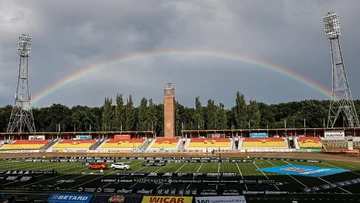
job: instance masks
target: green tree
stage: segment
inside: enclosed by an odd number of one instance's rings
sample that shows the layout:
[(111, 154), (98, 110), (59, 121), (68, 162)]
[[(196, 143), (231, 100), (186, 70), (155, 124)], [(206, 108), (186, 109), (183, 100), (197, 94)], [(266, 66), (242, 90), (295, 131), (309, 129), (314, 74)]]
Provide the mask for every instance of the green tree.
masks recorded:
[(195, 123), (194, 124), (194, 129), (204, 130), (205, 128), (205, 123), (203, 110), (202, 105), (200, 101), (200, 97), (196, 97), (195, 102), (195, 106), (194, 119), (193, 119)]
[(154, 104), (152, 99), (149, 99), (148, 110), (147, 122), (150, 126), (150, 130), (156, 130), (157, 128), (158, 120), (157, 109), (155, 104)]
[(247, 117), (248, 119), (247, 112), (247, 107), (244, 95), (239, 92), (237, 92), (236, 95), (235, 116), (236, 122), (236, 127), (239, 129), (243, 129), (247, 128), (248, 124), (248, 122)]
[(218, 129), (217, 126), (217, 106), (215, 104), (214, 100), (209, 99), (207, 104), (206, 111), (206, 128), (209, 129)]
[(257, 129), (259, 129), (260, 125), (260, 118), (261, 116), (258, 104), (255, 100), (250, 100), (250, 102), (248, 106), (247, 105), (248, 113), (248, 118), (250, 126), (250, 128)]
[(181, 116), (180, 117), (181, 113), (181, 110), (179, 110), (183, 107), (177, 102), (179, 101), (175, 101), (175, 136), (181, 136), (182, 125)]
[(132, 95), (129, 95), (129, 98), (127, 99), (126, 110), (125, 109), (126, 113), (125, 130), (128, 131), (135, 130), (139, 130), (134, 128), (136, 123), (136, 113), (135, 109), (133, 105)]
[(115, 118), (115, 130), (120, 131), (122, 131), (124, 129), (125, 125), (125, 108), (122, 94), (117, 94), (116, 97)]
[(144, 131), (149, 129), (148, 122), (148, 107), (147, 105), (148, 101), (144, 96), (141, 100), (140, 105), (138, 109), (138, 126), (140, 131)]
[(112, 130), (114, 126), (113, 125), (114, 122), (113, 121), (114, 116), (112, 104), (112, 99), (110, 98), (105, 98), (104, 105), (103, 104), (102, 121), (102, 129), (106, 131)]
[(90, 111), (90, 107), (77, 105), (78, 106), (74, 106), (71, 110), (72, 114), (71, 115), (71, 120), (74, 125), (74, 130), (79, 131), (90, 131), (90, 127), (91, 128), (96, 125), (96, 116)]
[(217, 111), (217, 129), (228, 129), (227, 122), (228, 118), (227, 120), (227, 114), (225, 109), (224, 104), (220, 103)]

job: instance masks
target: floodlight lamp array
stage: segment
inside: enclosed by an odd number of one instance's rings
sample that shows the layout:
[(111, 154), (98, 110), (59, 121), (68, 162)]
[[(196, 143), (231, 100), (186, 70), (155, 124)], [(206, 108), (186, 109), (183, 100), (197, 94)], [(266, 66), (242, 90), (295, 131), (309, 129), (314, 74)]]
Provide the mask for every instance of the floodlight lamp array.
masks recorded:
[(19, 55), (22, 56), (29, 56), (31, 53), (31, 45), (32, 43), (31, 36), (27, 34), (22, 34), (19, 36), (18, 45)]
[(325, 27), (325, 34), (328, 39), (337, 39), (340, 35), (340, 28), (338, 14), (333, 12), (328, 12), (324, 18), (323, 19)]

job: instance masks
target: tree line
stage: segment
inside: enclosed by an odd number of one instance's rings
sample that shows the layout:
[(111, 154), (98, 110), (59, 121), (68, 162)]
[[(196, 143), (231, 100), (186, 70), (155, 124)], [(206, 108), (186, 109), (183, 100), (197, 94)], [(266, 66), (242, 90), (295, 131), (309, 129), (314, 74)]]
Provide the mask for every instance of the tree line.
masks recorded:
[[(305, 127), (309, 128), (320, 127), (324, 127), (327, 118), (330, 101), (326, 100), (305, 100), (301, 101), (275, 104), (267, 104), (253, 100), (246, 101), (243, 94), (237, 91), (235, 99), (235, 106), (229, 109), (225, 109), (224, 104), (216, 102), (210, 98), (205, 105), (199, 96), (195, 98), (195, 108), (186, 107), (175, 101), (175, 120), (176, 134), (180, 135), (181, 130), (202, 130), (241, 129), (292, 128), (300, 128)], [(91, 107), (78, 105), (70, 108), (61, 104), (54, 104), (50, 107), (34, 108), (33, 113), (37, 132), (76, 131), (138, 131), (153, 130), (159, 135), (163, 135), (163, 123), (164, 119), (163, 108), (163, 104), (154, 104), (152, 99), (142, 98), (138, 107), (135, 106), (131, 95), (126, 98), (121, 94), (117, 94), (114, 102), (111, 98), (105, 98), (103, 107)], [(9, 105), (4, 107), (0, 107), (0, 132), (6, 132), (12, 108), (13, 106)], [(360, 112), (360, 100), (355, 100), (356, 112)], [(341, 117), (336, 124), (336, 126), (344, 126)]]

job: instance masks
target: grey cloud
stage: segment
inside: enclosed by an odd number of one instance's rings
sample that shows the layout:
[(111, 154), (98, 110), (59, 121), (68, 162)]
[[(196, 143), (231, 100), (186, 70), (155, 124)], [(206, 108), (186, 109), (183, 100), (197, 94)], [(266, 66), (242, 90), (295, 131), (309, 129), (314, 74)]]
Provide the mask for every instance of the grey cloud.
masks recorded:
[[(328, 11), (333, 10), (339, 13), (343, 34), (341, 40), (343, 45), (345, 62), (349, 71), (350, 84), (354, 87), (359, 86), (357, 65), (360, 61), (357, 55), (359, 44), (357, 37), (360, 30), (354, 20), (360, 17), (356, 9), (359, 5), (358, 1), (305, 1), (277, 0), (264, 2), (259, 0), (246, 1), (228, 0), (223, 1), (181, 0), (176, 1), (156, 0), (92, 1), (87, 0), (73, 1), (68, 0), (40, 1), (1, 1), (0, 5), (3, 9), (0, 15), (0, 27), (2, 34), (0, 41), (0, 105), (11, 104), (15, 89), (18, 61), (16, 40), (19, 33), (28, 31), (33, 37), (33, 54), (30, 61), (31, 90), (33, 95), (55, 82), (95, 64), (101, 64), (133, 53), (156, 50), (179, 49), (199, 49), (228, 52), (242, 56), (247, 56), (286, 68), (331, 89), (331, 68), (328, 42), (324, 35), (322, 17)], [(193, 107), (195, 96), (200, 96), (204, 104), (209, 97), (223, 103), (228, 107), (234, 105), (235, 92), (239, 90), (248, 98), (253, 97), (260, 101), (274, 103), (305, 99), (326, 99), (326, 97), (296, 81), (271, 71), (238, 61), (224, 59), (220, 57), (176, 56), (145, 58), (126, 63), (118, 63), (111, 67), (90, 74), (50, 94), (35, 105), (46, 106), (56, 102), (72, 105), (81, 104), (93, 106), (102, 104), (104, 97), (113, 96), (119, 92), (125, 95), (132, 94), (137, 104), (142, 96), (151, 97), (158, 103), (162, 103), (162, 89), (170, 80), (176, 88), (176, 97), (183, 104)], [(354, 97), (359, 98), (360, 94), (352, 87)]]

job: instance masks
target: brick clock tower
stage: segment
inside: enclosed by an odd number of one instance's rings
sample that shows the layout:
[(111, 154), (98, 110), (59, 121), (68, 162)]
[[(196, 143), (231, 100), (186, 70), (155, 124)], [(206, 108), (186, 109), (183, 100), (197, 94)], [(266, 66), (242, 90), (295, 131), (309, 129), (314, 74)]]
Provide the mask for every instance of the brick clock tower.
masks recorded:
[(174, 89), (171, 85), (171, 83), (168, 83), (166, 88), (164, 88), (164, 137), (167, 138), (174, 138), (175, 136), (175, 93)]

